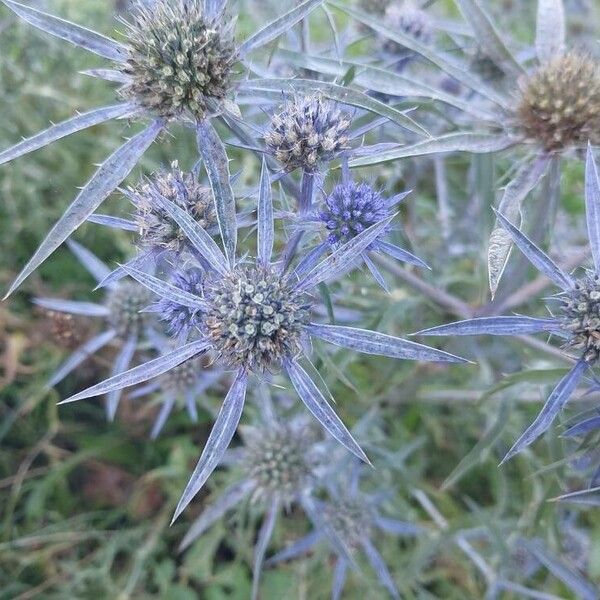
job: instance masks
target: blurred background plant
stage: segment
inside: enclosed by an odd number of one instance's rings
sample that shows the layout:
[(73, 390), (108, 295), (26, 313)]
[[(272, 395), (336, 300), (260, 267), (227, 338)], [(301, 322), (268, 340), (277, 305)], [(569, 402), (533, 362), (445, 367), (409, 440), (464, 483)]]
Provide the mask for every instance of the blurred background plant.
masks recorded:
[[(49, 376), (86, 336), (87, 319), (60, 317), (35, 307), (29, 300), (40, 295), (92, 301), (94, 281), (63, 247), (31, 277), (23, 292), (0, 306), (0, 598), (249, 598), (252, 585), (253, 548), (262, 515), (255, 510), (229, 512), (182, 555), (177, 548), (193, 521), (229, 483), (218, 470), (182, 520), (169, 528), (170, 515), (214, 420), (209, 406), (219, 406), (219, 390), (208, 393), (193, 424), (181, 410), (174, 412), (156, 441), (147, 436), (160, 410), (159, 403), (123, 395), (117, 422), (107, 424), (101, 403), (88, 401), (58, 408), (56, 402), (103, 378), (115, 356), (109, 351), (94, 356), (55, 389), (44, 389)], [(568, 428), (595, 414), (599, 392), (576, 396), (558, 423), (536, 445), (500, 469), (496, 466), (568, 366), (552, 347), (539, 340), (452, 339), (445, 349), (477, 360), (478, 367), (411, 364), (338, 350), (334, 355), (319, 353), (315, 360), (337, 399), (339, 416), (349, 425), (373, 407), (381, 414), (368, 440), (379, 448), (377, 477), (363, 482), (370, 492), (386, 487), (385, 506), (403, 521), (418, 524), (424, 532), (412, 537), (372, 534), (403, 598), (593, 598), (600, 583), (600, 516), (589, 504), (548, 500), (585, 489), (598, 465), (596, 429), (584, 440)], [(349, 308), (363, 310), (367, 326), (402, 335), (454, 319), (513, 312), (543, 316), (545, 281), (521, 264), (512, 265), (510, 288), (489, 305), (486, 250), (493, 221), (489, 208), (514, 167), (510, 154), (457, 155), (394, 162), (354, 172), (390, 194), (414, 190), (400, 211), (404, 237), (432, 271), (386, 263), (388, 295), (366, 273), (354, 272), (341, 288)], [(0, 138), (2, 148), (74, 113), (112, 100), (107, 85), (75, 72), (98, 66), (96, 60), (21, 23), (0, 6)], [(0, 287), (5, 290), (75, 191), (125, 132), (124, 124), (108, 122), (0, 168)], [(331, 57), (331, 37), (353, 57), (372, 56), (386, 66), (392, 46), (330, 6), (288, 34), (284, 47)], [(397, 13), (404, 8), (427, 11), (427, 20), (406, 28), (422, 41), (451, 54), (476, 55), (477, 49), (453, 1), (352, 3), (404, 25)], [(308, 556), (263, 570), (261, 598), (329, 598), (336, 555), (323, 543)], [(543, 239), (567, 270), (586, 260), (582, 161), (566, 161), (560, 182), (561, 205), (552, 234)], [(126, 15), (127, 3), (101, 0), (40, 0), (29, 3), (106, 33), (113, 32), (115, 9)], [(198, 158), (193, 136), (182, 133), (151, 148), (130, 180), (166, 168), (175, 157), (183, 170), (191, 170)], [(536, 12), (526, 0), (485, 2), (500, 28), (510, 30), (519, 52), (531, 45)], [(130, 257), (131, 235), (95, 225), (84, 225), (76, 237), (109, 265)], [(575, 0), (565, 2), (571, 42), (593, 50), (595, 3)], [(310, 522), (294, 508), (277, 520), (272, 547), (282, 549), (310, 532)], [(371, 570), (350, 571), (342, 598), (388, 598)], [(256, 23), (281, 11), (281, 3), (240, 0), (240, 32), (251, 31)], [(259, 163), (232, 145), (227, 150), (239, 166), (242, 185), (256, 187)], [(437, 131), (440, 109), (428, 103), (418, 111), (431, 116), (419, 121)], [(116, 193), (103, 212), (127, 216), (130, 209)], [(272, 68), (290, 69), (287, 55), (273, 47)], [(346, 67), (336, 81), (349, 86), (356, 78), (357, 68)], [(400, 109), (416, 105), (400, 97), (393, 105)], [(542, 201), (549, 193), (543, 182), (536, 194)], [(335, 170), (325, 189), (340, 180)], [(451, 91), (454, 82), (435, 80)], [(408, 64), (419, 72), (423, 61)], [(458, 118), (450, 109), (444, 118)]]

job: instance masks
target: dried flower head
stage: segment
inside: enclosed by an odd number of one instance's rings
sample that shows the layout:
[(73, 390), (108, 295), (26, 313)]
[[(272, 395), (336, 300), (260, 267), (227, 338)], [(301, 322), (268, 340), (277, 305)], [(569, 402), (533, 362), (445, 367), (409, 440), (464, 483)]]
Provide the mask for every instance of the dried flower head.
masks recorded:
[(289, 171), (299, 168), (309, 172), (316, 171), (320, 162), (332, 160), (339, 152), (347, 148), (349, 138), (347, 133), (351, 123), (350, 117), (342, 112), (331, 103), (320, 96), (300, 96), (294, 98), (285, 105), (281, 111), (272, 118), (269, 131), (265, 136), (265, 142), (270, 153)]
[(136, 208), (135, 219), (138, 229), (141, 245), (146, 248), (162, 248), (177, 252), (183, 251), (187, 244), (185, 234), (172, 218), (155, 202), (154, 195), (158, 194), (185, 210), (203, 229), (209, 229), (216, 224), (216, 214), (210, 188), (199, 183), (194, 173), (182, 171), (175, 160), (168, 171), (160, 172), (142, 181), (140, 185), (127, 191)]
[(296, 293), (280, 274), (269, 268), (256, 265), (250, 266), (236, 266), (228, 276), (212, 278), (205, 287), (205, 298), (210, 306), (202, 322), (205, 332), (222, 361), (230, 367), (244, 366), (252, 370), (263, 371), (281, 363), (284, 358), (291, 358), (298, 354), (301, 348), (302, 328), (308, 321), (310, 307), (302, 296)]
[(149, 320), (149, 314), (142, 311), (148, 307), (153, 301), (153, 296), (149, 290), (143, 286), (135, 282), (126, 281), (119, 284), (109, 291), (106, 302), (106, 306), (109, 311), (107, 318), (111, 326), (121, 338), (125, 338), (131, 335), (140, 333)]
[(134, 100), (154, 115), (169, 118), (177, 117), (188, 111), (196, 119), (203, 119), (210, 110), (209, 105), (211, 100), (221, 101), (230, 89), (232, 67), (237, 58), (237, 52), (231, 36), (218, 20), (206, 18), (201, 3), (196, 0), (158, 0), (149, 7), (140, 1), (133, 13), (133, 23), (128, 26), (129, 45), (127, 62), (121, 67), (124, 74), (132, 79), (123, 89), (123, 95)]
[(81, 324), (76, 320), (72, 314), (48, 310), (47, 315), (50, 323), (50, 331), (53, 341), (58, 345), (64, 348), (73, 349), (80, 345), (84, 337), (81, 330)]
[[(186, 339), (192, 330), (199, 327), (201, 315), (196, 311), (189, 307), (166, 298), (161, 298), (156, 304), (154, 308), (159, 315), (161, 320), (167, 324), (168, 333), (173, 336), (178, 338), (182, 337)], [(198, 268), (192, 267), (185, 270), (175, 271), (172, 277), (172, 284), (185, 292), (200, 296), (202, 295), (202, 284), (203, 280), (202, 271)]]
[(588, 140), (595, 144), (600, 142), (600, 66), (593, 58), (572, 52), (554, 58), (525, 79), (521, 85), (521, 93), (517, 113), (520, 126), (527, 137), (539, 143), (548, 151), (560, 150), (569, 146), (586, 144)]
[(244, 463), (244, 470), (248, 477), (257, 483), (252, 496), (258, 500), (268, 500), (277, 494), (288, 503), (311, 484), (315, 465), (312, 447), (316, 441), (316, 437), (308, 427), (295, 427), (284, 425), (279, 425), (275, 427), (256, 429), (251, 436), (246, 436)]
[(588, 363), (593, 363), (597, 361), (600, 355), (600, 276), (592, 271), (588, 271), (585, 276), (576, 282), (573, 288), (562, 296), (562, 325), (570, 336), (567, 342), (567, 346), (579, 350)]
[(325, 199), (326, 207), (319, 213), (319, 217), (330, 232), (328, 242), (333, 245), (347, 242), (369, 227), (387, 218), (392, 214), (388, 203), (378, 191), (374, 190), (368, 183), (357, 183), (353, 181), (338, 184)]

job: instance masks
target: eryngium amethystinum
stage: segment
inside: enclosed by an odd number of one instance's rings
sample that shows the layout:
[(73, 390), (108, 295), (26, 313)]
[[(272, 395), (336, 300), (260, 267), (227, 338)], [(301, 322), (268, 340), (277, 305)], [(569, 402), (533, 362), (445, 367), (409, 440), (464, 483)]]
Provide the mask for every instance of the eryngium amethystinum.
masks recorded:
[[(132, 267), (124, 267), (126, 272), (163, 298), (193, 309), (200, 320), (198, 335), (193, 341), (143, 365), (84, 390), (64, 402), (71, 402), (131, 386), (167, 372), (188, 359), (206, 353), (219, 359), (232, 370), (233, 381), (199, 461), (176, 509), (176, 519), (202, 487), (219, 462), (234, 435), (242, 413), (250, 376), (266, 369), (286, 374), (304, 404), (330, 434), (361, 460), (368, 461), (363, 451), (331, 407), (327, 395), (308, 373), (315, 370), (307, 352), (312, 338), (364, 353), (402, 359), (446, 362), (463, 362), (460, 358), (442, 351), (396, 337), (353, 327), (321, 324), (312, 320), (309, 296), (320, 283), (337, 278), (354, 266), (364, 252), (389, 225), (391, 217), (373, 225), (336, 249), (300, 276), (302, 258), (295, 271), (282, 271), (283, 261), (272, 261), (274, 234), (273, 202), (266, 161), (263, 160), (258, 202), (257, 257), (240, 259), (229, 253), (225, 254), (205, 230), (189, 219), (183, 210), (167, 199), (157, 196), (156, 200), (183, 229), (208, 272), (197, 296)], [(220, 226), (225, 248), (236, 248), (237, 218), (235, 212), (223, 212)], [(219, 183), (224, 186), (230, 186), (229, 177)], [(230, 190), (224, 197), (234, 198)], [(310, 365), (307, 372), (301, 362)], [(218, 170), (226, 174), (226, 167)], [(228, 160), (223, 151), (223, 162)]]
[(265, 138), (267, 149), (288, 172), (299, 168), (307, 172), (315, 172), (321, 163), (332, 160), (336, 155), (348, 147), (348, 130), (352, 120), (331, 102), (318, 95), (296, 96), (287, 102), (280, 112), (274, 115)]

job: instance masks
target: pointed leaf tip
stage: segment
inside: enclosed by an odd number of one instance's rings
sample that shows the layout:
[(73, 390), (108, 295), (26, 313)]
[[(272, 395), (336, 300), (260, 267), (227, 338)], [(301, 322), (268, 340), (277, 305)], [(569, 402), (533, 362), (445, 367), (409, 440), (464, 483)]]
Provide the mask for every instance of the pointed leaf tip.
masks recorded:
[(200, 490), (218, 465), (236, 431), (242, 412), (245, 400), (248, 377), (246, 370), (240, 369), (225, 399), (210, 434), (200, 458), (176, 508), (171, 524), (177, 519)]
[(92, 177), (48, 234), (32, 257), (14, 281), (4, 298), (5, 299), (11, 294), (82, 224), (115, 189), (136, 165), (140, 158), (156, 138), (164, 125), (160, 120), (153, 123), (120, 147), (105, 161)]

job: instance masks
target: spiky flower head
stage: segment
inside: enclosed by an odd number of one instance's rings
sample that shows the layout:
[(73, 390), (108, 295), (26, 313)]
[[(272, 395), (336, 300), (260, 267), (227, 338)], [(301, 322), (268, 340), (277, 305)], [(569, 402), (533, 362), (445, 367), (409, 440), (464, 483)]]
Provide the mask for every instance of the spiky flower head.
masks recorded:
[(542, 66), (530, 76), (523, 80), (517, 114), (520, 127), (526, 137), (539, 143), (547, 151), (558, 151), (566, 147), (583, 145), (590, 141), (594, 144), (600, 143), (600, 65), (593, 58), (571, 52), (554, 58)]
[(311, 485), (317, 462), (312, 449), (317, 437), (311, 427), (294, 427), (290, 425), (279, 425), (253, 430), (251, 435), (246, 435), (245, 448), (246, 452), (243, 464), (246, 475), (257, 483), (253, 496), (255, 500), (271, 499), (276, 493), (286, 501), (290, 501), (297, 495)]
[[(398, 30), (424, 43), (430, 42), (432, 35), (432, 28), (430, 19), (426, 12), (421, 9), (409, 0), (390, 3), (385, 10), (385, 22), (387, 26), (393, 29)], [(389, 51), (397, 50), (400, 45), (387, 39), (383, 46)]]
[(574, 288), (561, 297), (562, 303), (561, 319), (563, 328), (571, 335), (566, 346), (579, 350), (587, 362), (592, 363), (597, 361), (600, 356), (600, 276), (590, 270), (583, 278), (577, 281)]
[(202, 359), (194, 357), (180, 364), (160, 376), (160, 385), (163, 390), (177, 394), (181, 394), (193, 388), (198, 380), (199, 374), (203, 369)]
[(384, 197), (367, 183), (350, 181), (351, 182), (338, 184), (325, 199), (325, 207), (319, 214), (319, 218), (330, 232), (327, 239), (330, 244), (334, 245), (347, 242), (366, 229), (391, 215), (391, 211)]
[(338, 534), (342, 536), (347, 545), (351, 548), (355, 548), (359, 547), (364, 539), (369, 539), (373, 529), (373, 521), (374, 517), (372, 509), (369, 505), (357, 498), (339, 498), (335, 504), (326, 504), (324, 510), (324, 517)]
[(143, 311), (152, 303), (153, 297), (152, 293), (145, 287), (135, 282), (124, 281), (118, 284), (115, 288), (111, 289), (107, 297), (106, 305), (110, 312), (108, 319), (110, 325), (122, 339), (132, 335), (136, 335), (140, 334), (142, 330), (150, 321), (150, 315)]
[(269, 130), (265, 136), (265, 140), (268, 150), (283, 166), (288, 171), (300, 168), (308, 172), (316, 171), (320, 162), (332, 160), (338, 153), (348, 147), (348, 132), (351, 122), (350, 116), (342, 112), (332, 103), (317, 95), (293, 97), (272, 119)]
[(221, 101), (230, 89), (232, 68), (237, 58), (237, 52), (231, 35), (218, 19), (209, 19), (204, 16), (201, 2), (197, 0), (158, 0), (149, 5), (139, 1), (133, 13), (133, 21), (128, 27), (129, 56), (121, 71), (132, 80), (121, 90), (124, 96), (135, 101), (152, 114), (166, 118), (176, 118), (188, 113), (197, 119), (203, 119), (210, 110), (210, 101)]
[(308, 322), (310, 308), (303, 297), (296, 292), (280, 274), (267, 267), (238, 265), (227, 277), (216, 277), (207, 283), (204, 289), (205, 299), (209, 304), (202, 326), (221, 360), (229, 367), (245, 367), (251, 370), (262, 371), (279, 365), (283, 359), (293, 357), (300, 351), (303, 325)]
[[(187, 338), (191, 331), (192, 331), (200, 326), (201, 316), (198, 312), (191, 308), (166, 298), (162, 298), (155, 304), (154, 309), (159, 315), (160, 320), (166, 323), (168, 332), (171, 335), (178, 338), (183, 337)], [(202, 271), (198, 268), (192, 267), (187, 269), (174, 272), (171, 279), (171, 283), (176, 287), (184, 291), (200, 297), (203, 293), (203, 278)]]
[(216, 213), (210, 188), (199, 183), (194, 173), (181, 171), (176, 160), (169, 171), (159, 172), (143, 180), (137, 187), (128, 189), (128, 195), (136, 207), (134, 218), (138, 227), (139, 238), (141, 246), (148, 249), (155, 248), (180, 252), (187, 246), (187, 238), (179, 226), (154, 200), (154, 196), (158, 194), (185, 210), (203, 229), (210, 229), (216, 222)]

